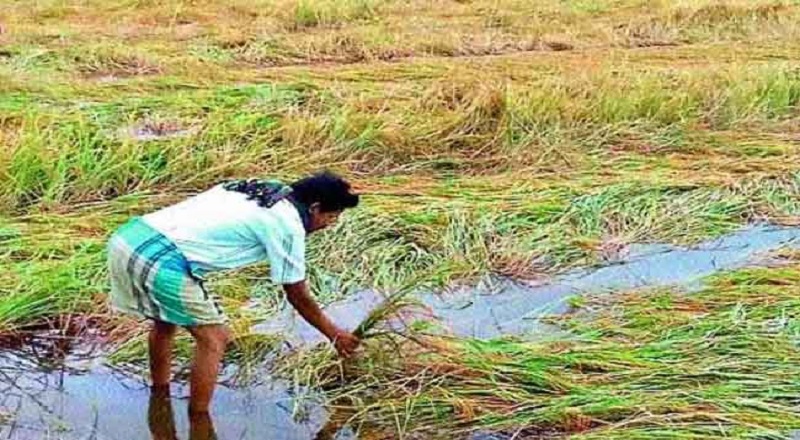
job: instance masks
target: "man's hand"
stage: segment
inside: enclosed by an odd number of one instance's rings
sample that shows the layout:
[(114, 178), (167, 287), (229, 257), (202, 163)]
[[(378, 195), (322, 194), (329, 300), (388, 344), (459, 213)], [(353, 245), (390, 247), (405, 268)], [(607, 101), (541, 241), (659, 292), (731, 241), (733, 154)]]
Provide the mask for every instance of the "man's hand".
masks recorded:
[(337, 330), (332, 339), (334, 346), (341, 357), (348, 358), (353, 355), (360, 343), (360, 339), (351, 333), (343, 330)]
[(337, 327), (322, 311), (318, 305), (312, 298), (309, 293), (305, 282), (299, 282), (294, 284), (284, 285), (288, 300), (304, 319), (312, 325), (328, 338), (334, 345), (340, 356), (345, 357), (351, 356), (358, 346), (360, 341), (356, 336)]

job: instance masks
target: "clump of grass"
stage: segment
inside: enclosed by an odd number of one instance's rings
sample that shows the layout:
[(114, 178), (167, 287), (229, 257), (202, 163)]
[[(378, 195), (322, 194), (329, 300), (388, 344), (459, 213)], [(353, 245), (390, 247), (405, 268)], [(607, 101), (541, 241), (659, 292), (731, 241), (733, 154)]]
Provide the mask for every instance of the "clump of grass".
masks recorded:
[[(709, 149), (675, 142), (675, 136), (695, 133), (701, 123), (713, 130), (732, 130), (744, 124), (765, 128), (791, 119), (800, 100), (797, 74), (789, 68), (769, 67), (680, 74), (630, 72), (621, 75), (603, 71), (568, 78), (546, 76), (526, 85), (465, 80), (450, 85), (435, 83), (411, 92), (410, 98), (387, 102), (374, 112), (357, 89), (340, 96), (312, 85), (225, 87), (208, 90), (178, 91), (155, 97), (74, 106), (65, 102), (22, 110), (13, 104), (20, 128), (10, 148), (0, 152), (0, 199), (5, 207), (25, 209), (40, 203), (54, 204), (111, 198), (139, 188), (199, 188), (240, 173), (296, 173), (325, 166), (343, 167), (355, 172), (404, 173), (408, 172), (490, 174), (527, 170), (550, 173), (594, 173), (605, 163), (618, 173), (629, 169), (612, 163), (622, 146), (647, 142), (658, 155), (627, 155), (633, 160), (666, 161), (655, 165), (665, 168), (677, 167), (665, 156), (677, 152), (708, 158)], [(120, 127), (155, 113), (173, 121), (192, 121), (191, 130), (181, 136), (156, 138), (143, 142), (116, 137)], [(534, 171), (524, 181), (539, 180)]]
[[(375, 347), (386, 344), (399, 347), (398, 339), (408, 335), (405, 320), (414, 319), (413, 313), (421, 307), (420, 302), (413, 297), (413, 293), (424, 289), (430, 283), (422, 282), (423, 276), (417, 275), (414, 279), (390, 294), (363, 319), (352, 331), (354, 335), (360, 338), (364, 347), (360, 350), (370, 354), (356, 356), (369, 356), (369, 362), (378, 362), (379, 357), (375, 351)], [(323, 389), (350, 375), (352, 360), (343, 360), (338, 357), (331, 344), (324, 344), (323, 346), (286, 353), (276, 360), (271, 369), (275, 375), (292, 380), (296, 383)]]
[(668, 291), (634, 292), (607, 297), (594, 297), (584, 304), (592, 313), (573, 315), (555, 320), (575, 335), (569, 340), (530, 342), (507, 340), (430, 341), (424, 350), (405, 347), (405, 355), (352, 365), (348, 381), (328, 389), (336, 407), (349, 408), (354, 421), (402, 430), (400, 434), (418, 433), (435, 437), (437, 431), (452, 436), (479, 430), (562, 433), (579, 438), (762, 438), (782, 438), (791, 430), (800, 428), (800, 413), (797, 409), (798, 384), (792, 378), (797, 376), (800, 354), (797, 346), (800, 308), (795, 292), (800, 282), (800, 267), (746, 270), (716, 277), (704, 291), (690, 295)]
[(153, 55), (153, 51), (140, 50), (134, 47), (111, 43), (97, 43), (92, 45), (81, 46), (80, 50), (73, 49), (62, 52), (48, 52), (42, 62), (58, 70), (73, 73), (77, 72), (87, 76), (97, 77), (102, 76), (110, 76), (123, 77), (141, 75), (152, 75), (162, 72), (162, 67), (157, 58)]
[(743, 6), (744, 5), (732, 5), (723, 3), (709, 4), (695, 9), (681, 8), (675, 11), (672, 15), (672, 19), (677, 23), (700, 24), (708, 26), (715, 25), (722, 23), (752, 20), (774, 20), (779, 18), (784, 14), (790, 14), (790, 7), (785, 1), (773, 1), (759, 4)]
[(377, 6), (380, 4), (374, 0), (351, 0), (339, 1), (319, 0), (315, 1), (303, 0), (299, 0), (295, 7), (293, 21), (293, 28), (300, 29), (323, 26), (334, 26), (357, 20), (363, 20), (375, 17)]
[(757, 41), (779, 28), (791, 33), (795, 29), (792, 23), (796, 21), (797, 9), (788, 3), (781, 1), (768, 1), (764, 2), (748, 2), (740, 4), (733, 2), (697, 2), (697, 6), (669, 8), (656, 16), (619, 26), (619, 31), (629, 43), (635, 46), (654, 46), (677, 45), (685, 43), (702, 41), (733, 40), (745, 37), (751, 41)]
[[(1, 286), (0, 297), (0, 333), (9, 333), (54, 316), (72, 313), (93, 314), (103, 309), (97, 305), (101, 302), (100, 295), (105, 291), (99, 288), (98, 283), (87, 270), (97, 263), (93, 255), (83, 255), (66, 263), (32, 264), (11, 278), (11, 287)], [(4, 281), (9, 279), (5, 275)]]
[(408, 287), (399, 289), (384, 299), (378, 306), (374, 308), (364, 320), (353, 330), (353, 334), (360, 339), (368, 339), (385, 333), (382, 331), (378, 331), (378, 327), (401, 317), (401, 313), (408, 311), (414, 307), (419, 307), (420, 303), (411, 296), (413, 291), (419, 291), (424, 287), (422, 284), (414, 283)]

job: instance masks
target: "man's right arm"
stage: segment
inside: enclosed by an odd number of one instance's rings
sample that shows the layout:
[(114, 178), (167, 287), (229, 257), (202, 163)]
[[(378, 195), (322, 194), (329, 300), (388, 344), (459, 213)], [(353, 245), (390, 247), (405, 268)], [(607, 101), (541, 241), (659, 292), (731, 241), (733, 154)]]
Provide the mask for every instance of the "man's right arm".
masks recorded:
[(296, 283), (283, 285), (288, 300), (303, 318), (333, 342), (339, 354), (345, 357), (351, 356), (360, 343), (359, 339), (350, 333), (339, 328), (328, 318), (310, 294), (305, 281), (301, 281)]

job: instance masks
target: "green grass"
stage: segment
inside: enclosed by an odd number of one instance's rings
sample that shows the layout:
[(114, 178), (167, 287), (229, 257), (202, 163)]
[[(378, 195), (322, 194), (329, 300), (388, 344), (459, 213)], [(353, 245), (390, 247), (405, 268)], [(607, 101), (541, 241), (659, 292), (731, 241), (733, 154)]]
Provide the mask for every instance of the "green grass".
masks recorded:
[(531, 343), (512, 340), (427, 340), (422, 348), (408, 342), (398, 356), (382, 356), (380, 351), (336, 371), (315, 366), (324, 375), (312, 379), (325, 385), (332, 402), (354, 424), (402, 435), (414, 434), (437, 438), (479, 430), (531, 433), (552, 431), (574, 438), (673, 438), (677, 439), (726, 438), (786, 438), (788, 431), (800, 428), (800, 414), (797, 410), (797, 367), (800, 354), (797, 345), (800, 305), (795, 294), (800, 278), (799, 268), (795, 265), (786, 268), (745, 270), (716, 277), (704, 291), (690, 295), (669, 291), (647, 291), (589, 298), (583, 306), (586, 311), (554, 320), (573, 333), (572, 339)]
[[(310, 241), (309, 254), (312, 287), (319, 298), (327, 303), (365, 285), (390, 290), (417, 278), (420, 273), (437, 273), (435, 284), (442, 286), (453, 281), (474, 279), (491, 272), (526, 278), (537, 277), (573, 266), (601, 262), (604, 243), (652, 242), (691, 243), (732, 231), (745, 221), (765, 216), (785, 220), (798, 216), (798, 175), (783, 180), (752, 180), (727, 189), (631, 184), (620, 184), (568, 192), (558, 188), (540, 189), (532, 198), (527, 187), (508, 186), (504, 196), (496, 195), (477, 178), (470, 185), (443, 183), (428, 188), (429, 205), (408, 206), (408, 198), (388, 194), (367, 196), (365, 208), (347, 215), (338, 227)], [(164, 202), (152, 197), (113, 204), (94, 204), (67, 218), (42, 213), (3, 227), (6, 257), (1, 265), (0, 290), (5, 298), (43, 299), (56, 293), (63, 302), (49, 302), (41, 312), (30, 313), (18, 308), (19, 319), (4, 321), (7, 329), (57, 311), (66, 304), (92, 308), (91, 297), (101, 298), (105, 290), (104, 239), (126, 217)], [(281, 305), (272, 298), (280, 295), (277, 288), (269, 284), (264, 267), (258, 267), (216, 280), (215, 288), (234, 310), (252, 295), (262, 299), (266, 311)]]
[[(398, 286), (422, 273), (431, 271), (441, 274), (440, 283), (483, 275), (490, 271), (519, 276), (550, 272), (573, 265), (594, 263), (604, 241), (612, 239), (625, 243), (658, 241), (688, 243), (719, 235), (737, 228), (746, 219), (764, 215), (780, 218), (796, 216), (797, 177), (782, 182), (771, 180), (750, 182), (739, 188), (719, 189), (648, 186), (621, 184), (574, 194), (552, 189), (539, 192), (537, 199), (526, 196), (524, 188), (500, 198), (483, 195), (480, 188), (440, 186), (431, 190), (442, 192), (435, 206), (408, 207), (403, 197), (373, 195), (362, 211), (349, 214), (336, 228), (311, 241), (309, 254), (313, 286), (322, 299), (330, 301), (353, 289), (368, 285), (383, 288)], [(5, 278), (11, 278), (7, 293), (20, 292), (19, 285), (36, 284), (39, 277), (58, 277), (60, 273), (85, 273), (84, 277), (102, 281), (104, 270), (102, 241), (126, 214), (148, 209), (139, 198), (138, 205), (122, 204), (109, 208), (104, 204), (89, 208), (82, 215), (58, 221), (56, 234), (44, 232), (53, 227), (46, 214), (37, 217), (42, 224), (19, 223), (34, 238), (26, 239), (15, 235), (14, 223), (7, 227), (10, 257), (3, 262)], [(249, 283), (258, 282), (259, 288), (269, 288), (263, 267), (243, 272), (244, 284), (227, 277), (220, 280), (219, 288), (234, 301), (242, 302), (252, 290)], [(98, 253), (94, 259), (79, 258), (81, 252)], [(74, 222), (88, 221), (90, 212), (94, 221), (83, 225)], [(104, 285), (100, 281), (95, 290), (102, 293)]]
[(296, 28), (304, 28), (322, 26), (330, 26), (337, 25), (357, 20), (369, 19), (375, 16), (378, 2), (371, 0), (350, 0), (342, 2), (300, 0), (297, 4), (295, 9), (294, 22)]
[[(373, 173), (425, 175), (480, 174), (519, 171), (595, 174), (596, 168), (620, 160), (618, 149), (632, 148), (628, 157), (652, 162), (681, 155), (704, 157), (721, 148), (687, 141), (686, 135), (730, 131), (747, 124), (768, 132), (791, 117), (800, 99), (800, 81), (790, 65), (764, 68), (695, 72), (678, 75), (637, 71), (618, 76), (605, 71), (575, 78), (545, 77), (532, 84), (448, 85), (441, 91), (441, 83), (419, 91), (404, 101), (376, 113), (364, 108), (364, 97), (335, 96), (323, 88), (299, 84), (228, 87), (173, 92), (151, 97), (74, 104), (71, 100), (16, 108), (12, 97), (8, 118), (19, 132), (0, 159), (0, 199), (9, 207), (21, 209), (39, 202), (48, 204), (103, 199), (146, 188), (200, 188), (236, 174), (294, 174), (327, 165)], [(128, 133), (134, 128), (162, 132), (178, 134), (154, 140), (138, 140)], [(796, 157), (796, 148), (790, 144), (774, 160)], [(748, 151), (737, 152), (736, 145), (724, 145), (726, 154), (748, 157)], [(616, 169), (624, 173), (631, 164), (619, 164)]]

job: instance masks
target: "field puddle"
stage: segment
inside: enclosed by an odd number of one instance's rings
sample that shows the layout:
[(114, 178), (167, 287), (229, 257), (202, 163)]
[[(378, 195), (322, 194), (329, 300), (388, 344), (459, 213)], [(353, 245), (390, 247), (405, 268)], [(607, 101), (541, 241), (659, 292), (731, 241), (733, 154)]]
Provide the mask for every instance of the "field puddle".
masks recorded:
[[(478, 286), (457, 289), (443, 294), (423, 293), (418, 295), (428, 312), (445, 331), (458, 336), (484, 338), (512, 335), (520, 336), (551, 335), (554, 329), (538, 320), (543, 315), (561, 314), (569, 310), (569, 299), (580, 294), (674, 285), (690, 289), (700, 287), (700, 280), (717, 272), (765, 263), (766, 254), (777, 249), (790, 248), (800, 249), (800, 228), (769, 226), (752, 226), (731, 234), (690, 247), (681, 247), (661, 244), (633, 245), (625, 259), (609, 265), (571, 271), (545, 284), (533, 285), (507, 279), (494, 278)], [(281, 333), (294, 345), (313, 344), (322, 341), (321, 336), (291, 310), (286, 310), (284, 315), (275, 320), (255, 326), (254, 331), (265, 333)], [(326, 309), (335, 321), (353, 329), (383, 298), (376, 293), (368, 290), (331, 305)]]
[[(29, 344), (0, 352), (0, 439), (126, 440), (147, 439), (321, 439), (355, 439), (350, 431), (329, 432), (325, 425), (328, 414), (312, 391), (293, 389), (279, 381), (270, 380), (265, 372), (260, 382), (240, 386), (226, 380), (215, 394), (211, 420), (193, 426), (187, 415), (188, 387), (175, 384), (170, 401), (151, 400), (149, 389), (141, 378), (115, 370), (105, 364), (101, 350), (89, 345), (53, 348), (53, 340), (38, 344)], [(627, 257), (613, 265), (573, 271), (558, 277), (548, 284), (529, 285), (509, 280), (497, 279), (475, 288), (461, 288), (442, 295), (423, 293), (419, 297), (445, 330), (457, 335), (485, 338), (503, 335), (552, 335), (552, 329), (535, 319), (542, 314), (562, 313), (569, 309), (569, 298), (584, 292), (608, 291), (675, 284), (696, 288), (700, 279), (713, 273), (759, 263), (766, 253), (781, 248), (800, 248), (800, 228), (753, 226), (729, 235), (688, 248), (660, 245), (634, 246)], [(300, 346), (321, 341), (319, 334), (288, 309), (282, 316), (254, 327), (255, 332), (284, 334), (291, 345)], [(365, 291), (346, 300), (326, 307), (334, 320), (354, 328), (382, 299), (375, 292)]]
[(0, 439), (41, 440), (122, 440), (151, 439), (166, 440), (183, 439), (200, 440), (223, 439), (314, 439), (327, 421), (327, 412), (309, 390), (294, 390), (284, 383), (267, 379), (240, 387), (225, 383), (216, 390), (211, 418), (190, 421), (187, 409), (189, 391), (187, 385), (173, 384), (171, 399), (152, 398), (148, 385), (138, 376), (115, 370), (105, 365), (102, 355), (87, 347), (74, 347), (70, 354), (59, 360), (25, 349), (4, 351), (0, 359)]

